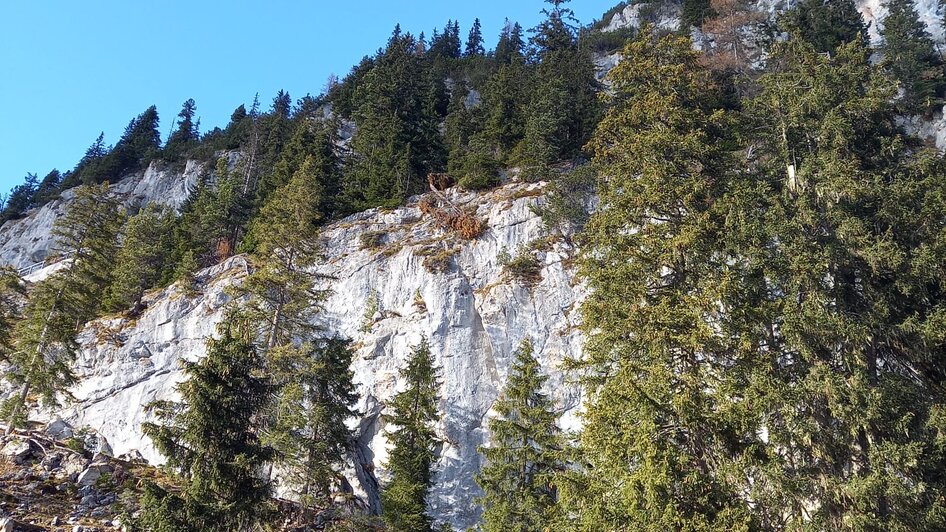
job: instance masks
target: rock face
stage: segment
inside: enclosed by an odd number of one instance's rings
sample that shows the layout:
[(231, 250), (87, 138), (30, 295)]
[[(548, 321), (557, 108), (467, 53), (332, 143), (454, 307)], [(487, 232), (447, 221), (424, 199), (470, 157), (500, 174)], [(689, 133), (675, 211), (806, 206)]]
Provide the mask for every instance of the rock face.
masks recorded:
[[(488, 229), (476, 240), (465, 240), (443, 229), (414, 203), (391, 211), (369, 210), (326, 227), (321, 238), (326, 261), (319, 269), (330, 292), (318, 320), (324, 332), (351, 338), (357, 350), (353, 368), (361, 399), (351, 425), (355, 430), (356, 444), (347, 475), (353, 490), (369, 508), (379, 508), (378, 486), (384, 479), (387, 454), (382, 415), (384, 402), (403, 387), (397, 376), (413, 346), (427, 338), (441, 371), (441, 421), (436, 429), (442, 440), (434, 488), (430, 500), (433, 514), (460, 529), (473, 525), (479, 513), (472, 499), (479, 493), (473, 478), (482, 463), (476, 448), (489, 442), (484, 423), (507, 377), (515, 349), (525, 337), (533, 340), (538, 357), (551, 377), (548, 386), (562, 413), (562, 426), (574, 429), (580, 393), (559, 370), (563, 359), (580, 355), (581, 337), (577, 329), (582, 287), (576, 283), (571, 265), (576, 251), (567, 236), (553, 236), (533, 209), (543, 202), (542, 184), (510, 184), (484, 194), (446, 192), (459, 208), (475, 212)], [(91, 322), (79, 336), (82, 349), (75, 368), (80, 379), (72, 392), (77, 401), (60, 412), (35, 414), (55, 422), (56, 415), (74, 427), (90, 427), (107, 440), (116, 456), (136, 450), (153, 464), (161, 459), (139, 427), (148, 419), (143, 406), (157, 399), (175, 399), (175, 386), (183, 377), (179, 362), (201, 358), (229, 299), (225, 289), (247, 273), (248, 261), (239, 256), (199, 273), (197, 294), (186, 294), (177, 285), (146, 295), (147, 310), (134, 321), (115, 316)], [(541, 278), (533, 283), (519, 280), (504, 270), (502, 258), (528, 253), (541, 265)], [(40, 212), (26, 218), (40, 224)]]
[[(50, 253), (53, 244), (50, 235), (55, 219), (63, 213), (65, 207), (74, 195), (74, 190), (67, 190), (57, 199), (31, 212), (24, 218), (7, 222), (0, 226), (0, 265), (9, 265), (19, 269), (33, 266), (44, 261)], [(203, 166), (190, 160), (183, 170), (170, 168), (160, 163), (153, 163), (143, 172), (128, 176), (112, 186), (111, 190), (128, 207), (155, 202), (175, 208), (180, 207), (204, 170)]]

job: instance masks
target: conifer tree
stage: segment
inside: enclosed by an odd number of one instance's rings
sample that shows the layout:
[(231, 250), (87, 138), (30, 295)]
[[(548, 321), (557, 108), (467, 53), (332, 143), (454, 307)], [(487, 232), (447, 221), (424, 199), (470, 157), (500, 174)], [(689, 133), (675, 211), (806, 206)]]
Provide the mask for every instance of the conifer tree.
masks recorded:
[(307, 158), (312, 157), (318, 185), (329, 193), (323, 195), (322, 201), (318, 208), (323, 215), (327, 215), (334, 206), (330, 201), (338, 193), (337, 158), (334, 151), (335, 125), (331, 122), (315, 121), (302, 116), (282, 151), (278, 161), (271, 171), (262, 175), (257, 186), (256, 201), (259, 205), (265, 205), (273, 191), (289, 182), (293, 175), (303, 164)]
[(272, 388), (264, 372), (263, 357), (254, 345), (251, 332), (230, 314), (219, 327), (220, 338), (207, 340), (207, 355), (198, 362), (184, 362), (187, 379), (178, 386), (180, 402), (159, 401), (148, 406), (155, 415), (156, 421), (143, 424), (144, 432), (167, 459), (169, 465), (184, 477), (184, 488), (178, 493), (167, 491), (154, 484), (147, 485), (139, 527), (147, 530), (164, 530), (215, 531), (248, 530), (265, 523), (273, 516), (270, 499), (271, 487), (269, 481), (261, 477), (262, 467), (274, 457), (273, 449), (261, 443), (258, 424), (272, 397)]
[(34, 200), (38, 186), (38, 179), (35, 173), (28, 173), (23, 183), (14, 187), (6, 201), (0, 214), (0, 224), (10, 220), (20, 218), (30, 209), (34, 207)]
[(507, 18), (495, 50), (495, 57), (497, 62), (501, 65), (509, 62), (514, 58), (522, 56), (525, 43), (523, 37), (523, 30), (519, 22), (511, 24)]
[(700, 28), (705, 20), (712, 14), (711, 4), (710, 0), (684, 0), (681, 11), (681, 30), (686, 31), (693, 27)]
[(432, 467), (435, 457), (434, 446), (437, 440), (434, 430), (434, 424), (439, 419), (438, 406), (440, 381), (426, 340), (415, 348), (399, 377), (406, 382), (405, 390), (397, 394), (385, 407), (390, 411), (385, 413), (384, 418), (387, 424), (396, 428), (386, 432), (390, 449), (387, 467), (390, 477), (381, 494), (382, 517), (390, 529), (408, 532), (428, 532), (433, 530), (433, 522), (427, 511), (426, 497), (432, 484)]
[(312, 318), (325, 294), (314, 287), (318, 276), (309, 271), (319, 260), (317, 241), (317, 223), (320, 219), (318, 208), (320, 200), (317, 170), (314, 158), (309, 156), (287, 184), (276, 192), (254, 221), (251, 232), (256, 240), (256, 247), (253, 255), (254, 271), (236, 290), (237, 294), (251, 297), (244, 310), (252, 323), (259, 325), (258, 335), (266, 350), (290, 344), (294, 338), (304, 337), (311, 332)]
[(500, 532), (513, 531), (526, 532), (547, 530), (556, 520), (556, 496), (554, 478), (562, 468), (562, 443), (552, 400), (541, 391), (547, 379), (541, 372), (531, 341), (525, 340), (519, 348), (506, 385), (493, 408), (499, 416), (488, 421), (491, 445), (479, 448), (487, 463), (475, 480), (485, 492), (480, 502), (484, 509), (482, 529), (488, 532)]
[(784, 15), (787, 28), (809, 43), (822, 53), (832, 53), (842, 44), (858, 41), (863, 44), (868, 43), (867, 27), (853, 0), (802, 0)]
[(299, 496), (300, 502), (307, 507), (323, 507), (331, 502), (333, 480), (339, 479), (353, 434), (344, 423), (353, 415), (352, 407), (357, 399), (351, 367), (353, 352), (348, 341), (335, 338), (308, 343), (301, 349), (278, 349), (270, 352), (270, 367), (281, 387), (275, 407), (277, 414), (272, 427), (268, 429), (269, 439), (278, 453), (281, 476), (287, 480), (288, 487)]
[(476, 18), (470, 30), (465, 47), (464, 55), (468, 57), (481, 56), (485, 54), (480, 19)]
[[(738, 293), (738, 268), (734, 264), (732, 283), (723, 283), (728, 254), (722, 246), (728, 241), (726, 192), (733, 174), (727, 154), (733, 139), (724, 135), (730, 122), (720, 108), (710, 73), (702, 67), (689, 39), (672, 35), (658, 39), (648, 30), (625, 47), (622, 62), (609, 73), (614, 95), (592, 141), (601, 204), (586, 226), (580, 271), (592, 291), (582, 308), (583, 325), (588, 335), (582, 366), (588, 400), (580, 442), (582, 467), (559, 483), (565, 513), (579, 530), (740, 530), (753, 526), (753, 516), (741, 496), (745, 481), (730, 472), (753, 467), (751, 449), (755, 426), (746, 431), (740, 424), (747, 403), (730, 401), (727, 394), (741, 385), (739, 335), (730, 335), (730, 324), (719, 319), (719, 307), (728, 290)], [(716, 370), (734, 366), (732, 374)]]
[(888, 0), (885, 4), (888, 10), (888, 15), (884, 20), (881, 32), (884, 42), (882, 49), (884, 56), (883, 63), (887, 71), (900, 83), (904, 93), (900, 103), (901, 108), (908, 113), (928, 112), (943, 94), (946, 83), (944, 75), (942, 58), (924, 24), (920, 19), (913, 0)]
[(355, 95), (357, 106), (354, 115), (359, 127), (352, 140), (353, 159), (345, 175), (345, 196), (352, 209), (361, 209), (384, 205), (399, 205), (409, 195), (425, 189), (427, 172), (437, 170), (443, 159), (443, 148), (438, 126), (441, 118), (434, 113), (439, 105), (436, 95), (441, 92), (432, 83), (436, 82), (420, 58), (414, 54), (414, 38), (408, 34), (401, 34), (398, 28), (392, 36), (385, 51), (378, 56), (372, 69), (366, 74)]
[(3, 377), (19, 390), (4, 403), (2, 415), (8, 422), (9, 430), (25, 421), (24, 407), (31, 393), (37, 394), (46, 406), (58, 405), (58, 397), (75, 381), (71, 364), (75, 357), (75, 337), (81, 325), (95, 317), (101, 306), (102, 294), (109, 284), (111, 267), (117, 247), (117, 236), (123, 220), (116, 200), (110, 196), (107, 183), (99, 186), (86, 186), (78, 189), (68, 210), (56, 222), (53, 229), (57, 251), (64, 256), (67, 266), (36, 285), (31, 292), (28, 302), (13, 332), (14, 348), (9, 357), (11, 365)]
[(37, 206), (41, 206), (56, 198), (61, 188), (60, 188), (65, 176), (56, 169), (53, 169), (40, 181), (34, 194), (33, 204)]
[(170, 251), (170, 235), (175, 218), (172, 212), (165, 208), (151, 204), (129, 219), (124, 228), (124, 238), (116, 256), (116, 261), (112, 275), (113, 279), (105, 303), (106, 309), (112, 311), (132, 309), (133, 315), (140, 311), (139, 307), (145, 291), (155, 286), (159, 280)]
[[(938, 442), (940, 430), (942, 371), (931, 370), (943, 358), (942, 336), (927, 336), (942, 306), (943, 272), (925, 271), (934, 237), (923, 224), (945, 213), (941, 202), (931, 199), (943, 191), (941, 156), (908, 151), (890, 103), (896, 89), (869, 61), (867, 51), (857, 43), (841, 47), (831, 59), (795, 39), (772, 50), (777, 69), (760, 80), (762, 91), (749, 107), (760, 126), (753, 129), (761, 142), (757, 171), (771, 190), (765, 197), (767, 239), (777, 245), (761, 246), (768, 308), (779, 311), (766, 343), (773, 375), (764, 391), (773, 413), (767, 416), (766, 430), (773, 462), (766, 475), (768, 487), (752, 498), (778, 511), (785, 528), (810, 527), (821, 529), (935, 530), (943, 528), (943, 451)], [(924, 204), (919, 221), (912, 206)]]
[(25, 286), (14, 269), (10, 267), (0, 267), (0, 360), (9, 362), (13, 346), (12, 332), (15, 322), (20, 318), (20, 308), (25, 297)]
[(165, 145), (164, 152), (165, 156), (173, 160), (183, 155), (188, 148), (199, 140), (199, 132), (194, 119), (196, 112), (196, 102), (192, 99), (188, 99), (183, 103), (181, 111), (178, 115), (177, 128), (172, 134)]
[(518, 158), (527, 174), (540, 175), (551, 162), (577, 157), (593, 131), (598, 112), (597, 83), (589, 51), (578, 46), (573, 12), (565, 6), (568, 0), (546, 0), (552, 7), (543, 11), (548, 18), (532, 30), (535, 34), (532, 39), (535, 59), (540, 62), (532, 80), (532, 89), (527, 109), (523, 140), (518, 148)]

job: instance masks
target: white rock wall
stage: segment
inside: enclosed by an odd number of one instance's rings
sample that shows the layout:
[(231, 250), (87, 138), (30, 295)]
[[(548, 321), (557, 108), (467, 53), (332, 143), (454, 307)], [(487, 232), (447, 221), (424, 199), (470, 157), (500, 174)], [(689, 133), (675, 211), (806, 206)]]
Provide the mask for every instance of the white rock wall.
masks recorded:
[[(563, 414), (562, 426), (575, 428), (579, 392), (559, 371), (564, 358), (580, 355), (577, 305), (584, 294), (568, 265), (576, 250), (563, 238), (535, 254), (542, 263), (542, 280), (530, 288), (506, 275), (497, 259), (503, 249), (515, 256), (518, 248), (549, 234), (532, 208), (540, 201), (541, 184), (514, 184), (483, 194), (452, 194), (456, 203), (475, 209), (489, 229), (476, 241), (463, 241), (443, 232), (413, 204), (387, 212), (370, 210), (329, 226), (323, 234), (326, 261), (320, 272), (335, 278), (325, 286), (332, 290), (319, 321), (326, 331), (351, 338), (358, 350), (353, 369), (361, 398), (357, 407), (361, 417), (352, 421), (358, 445), (350, 470), (350, 484), (366, 504), (377, 509), (377, 482), (385, 478), (386, 445), (380, 416), (385, 402), (404, 385), (396, 378), (413, 346), (426, 337), (442, 371), (440, 436), (443, 440), (435, 486), (430, 501), (434, 514), (462, 530), (474, 523), (478, 515), (473, 499), (479, 492), (472, 478), (481, 465), (477, 447), (488, 442), (484, 422), (508, 374), (514, 350), (524, 338), (531, 338), (545, 370), (550, 373), (549, 388)], [(201, 274), (206, 286), (197, 298), (186, 297), (173, 287), (148, 296), (148, 309), (133, 323), (117, 318), (96, 320), (81, 335), (83, 349), (77, 367), (81, 380), (73, 391), (78, 403), (56, 414), (77, 426), (91, 426), (107, 438), (117, 455), (137, 448), (149, 461), (161, 461), (148, 440), (141, 435), (140, 424), (148, 418), (141, 407), (156, 399), (175, 398), (174, 387), (182, 378), (179, 360), (194, 360), (203, 355), (205, 339), (212, 335), (227, 299), (224, 288), (245, 274), (245, 260), (238, 256)], [(424, 254), (443, 248), (457, 249), (447, 272), (431, 274), (424, 265)], [(378, 249), (362, 250), (359, 237), (366, 231), (386, 231), (385, 243)], [(365, 316), (372, 293), (379, 302), (377, 313)]]

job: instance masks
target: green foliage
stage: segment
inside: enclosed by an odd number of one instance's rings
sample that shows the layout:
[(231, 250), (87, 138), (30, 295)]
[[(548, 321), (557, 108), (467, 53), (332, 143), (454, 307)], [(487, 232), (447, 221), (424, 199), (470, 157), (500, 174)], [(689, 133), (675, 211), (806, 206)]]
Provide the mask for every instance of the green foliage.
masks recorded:
[(236, 295), (250, 298), (244, 310), (251, 323), (257, 324), (259, 337), (267, 349), (290, 343), (293, 339), (311, 332), (312, 317), (325, 295), (323, 291), (316, 289), (315, 284), (319, 276), (310, 271), (319, 259), (319, 250), (316, 240), (321, 192), (318, 183), (318, 171), (313, 157), (308, 156), (286, 185), (276, 191), (255, 220), (250, 232), (255, 236), (255, 249), (253, 255), (254, 270), (235, 290)]
[(567, 230), (580, 230), (587, 222), (590, 215), (590, 204), (596, 189), (597, 177), (593, 166), (586, 164), (562, 173), (550, 182), (545, 198), (545, 204), (537, 209), (547, 227), (556, 227)]
[(946, 80), (942, 58), (924, 24), (919, 18), (913, 0), (888, 0), (885, 4), (890, 13), (885, 17), (881, 35), (885, 41), (881, 49), (884, 55), (883, 64), (886, 71), (899, 82), (904, 93), (899, 105), (905, 113), (930, 113), (941, 97), (946, 89)]
[(78, 188), (69, 209), (56, 221), (53, 230), (57, 251), (67, 256), (67, 266), (34, 286), (29, 295), (29, 300), (13, 330), (13, 347), (8, 356), (10, 365), (3, 377), (20, 390), (3, 403), (2, 414), (12, 427), (25, 421), (24, 407), (31, 393), (38, 395), (46, 407), (57, 405), (59, 397), (75, 380), (72, 366), (76, 353), (75, 337), (80, 326), (97, 315), (104, 291), (110, 282), (110, 273), (117, 247), (117, 234), (123, 220), (117, 202), (109, 194), (108, 184)]
[(126, 222), (121, 247), (117, 253), (110, 288), (104, 303), (105, 309), (111, 311), (130, 309), (136, 309), (140, 304), (145, 291), (154, 286), (159, 281), (166, 260), (170, 252), (172, 227), (175, 220), (173, 212), (165, 208), (150, 204)]
[(943, 528), (942, 478), (938, 471), (944, 457), (939, 442), (941, 401), (930, 391), (941, 386), (940, 377), (901, 369), (924, 366), (941, 357), (943, 343), (922, 333), (939, 320), (944, 279), (940, 273), (920, 272), (930, 258), (928, 248), (940, 239), (917, 223), (913, 205), (936, 218), (946, 211), (938, 198), (942, 189), (941, 157), (923, 153), (913, 157), (898, 129), (890, 102), (896, 88), (869, 62), (861, 45), (846, 46), (830, 59), (795, 41), (774, 50), (780, 68), (761, 80), (762, 92), (749, 108), (765, 134), (758, 172), (772, 192), (765, 197), (767, 239), (779, 245), (754, 247), (769, 292), (764, 308), (778, 333), (766, 342), (778, 356), (776, 379), (763, 389), (779, 415), (766, 424), (770, 440), (780, 448), (769, 475), (771, 488), (754, 497), (764, 506), (797, 509), (782, 518), (792, 525), (834, 529), (852, 526), (863, 529), (929, 530)]
[(681, 15), (681, 30), (686, 31), (693, 27), (700, 28), (705, 20), (711, 16), (713, 12), (710, 0), (683, 0)]
[(0, 361), (8, 361), (13, 347), (12, 331), (15, 323), (20, 317), (20, 308), (25, 297), (25, 286), (15, 270), (9, 267), (0, 267)]
[(96, 184), (108, 181), (115, 182), (130, 173), (144, 168), (158, 155), (161, 144), (160, 135), (158, 130), (159, 122), (158, 112), (155, 106), (151, 106), (129, 123), (120, 139), (108, 153), (100, 156), (102, 152), (101, 136), (87, 153), (76, 172), (76, 178), (81, 182), (87, 184)]
[(517, 158), (527, 177), (540, 174), (553, 162), (577, 157), (593, 131), (598, 114), (597, 82), (590, 53), (578, 45), (574, 29), (569, 23), (573, 18), (572, 12), (561, 5), (565, 2), (556, 1), (547, 13), (547, 19), (533, 30), (535, 34), (532, 40), (535, 56), (540, 62), (534, 74), (529, 102), (527, 106), (524, 136), (517, 149)]
[(542, 265), (531, 250), (526, 247), (522, 247), (517, 253), (515, 257), (508, 257), (508, 251), (504, 256), (500, 254), (500, 263), (505, 273), (518, 280), (527, 286), (531, 286), (540, 281), (542, 277), (541, 273)]
[(188, 99), (183, 103), (181, 111), (178, 115), (177, 128), (171, 135), (162, 151), (162, 157), (167, 161), (177, 161), (184, 157), (190, 149), (194, 147), (200, 139), (199, 124), (199, 120), (194, 120), (197, 108), (194, 99)]
[(485, 493), (479, 502), (484, 508), (482, 529), (488, 532), (502, 532), (511, 531), (528, 532), (545, 530), (557, 520), (555, 477), (563, 467), (561, 455), (563, 444), (556, 420), (553, 401), (541, 391), (548, 378), (541, 374), (539, 363), (533, 355), (533, 344), (527, 338), (517, 351), (506, 386), (493, 408), (498, 415), (487, 422), (491, 445), (478, 449), (487, 461), (476, 480)]
[[(356, 90), (354, 117), (359, 126), (351, 144), (355, 154), (345, 177), (345, 194), (352, 209), (399, 205), (410, 195), (425, 189), (427, 173), (443, 168), (445, 153), (439, 129), (440, 116), (438, 111), (443, 79), (433, 79), (428, 65), (414, 53), (416, 43), (412, 36), (400, 34), (399, 28), (392, 36), (385, 51), (377, 57), (373, 66)], [(432, 42), (430, 54), (434, 54), (437, 44)]]
[[(717, 315), (724, 288), (726, 232), (722, 226), (729, 206), (721, 201), (732, 173), (727, 153), (733, 140), (725, 136), (729, 123), (726, 114), (717, 107), (711, 75), (702, 67), (689, 39), (673, 35), (658, 39), (647, 30), (623, 51), (624, 59), (609, 75), (614, 92), (608, 109), (591, 142), (599, 179), (600, 206), (584, 229), (581, 270), (592, 292), (582, 307), (584, 329), (588, 335), (581, 364), (588, 400), (580, 442), (583, 467), (564, 476), (560, 484), (564, 512), (577, 530), (746, 530), (756, 519), (742, 500), (737, 471), (752, 466), (752, 432), (741, 428), (744, 401), (727, 401), (726, 394), (741, 384), (739, 338), (717, 333), (703, 318)], [(715, 371), (719, 367), (737, 366), (729, 373)]]
[(354, 353), (348, 341), (335, 338), (317, 341), (300, 349), (290, 346), (272, 350), (269, 355), (271, 370), (280, 386), (279, 397), (276, 406), (278, 416), (268, 432), (268, 437), (277, 453), (282, 476), (305, 507), (325, 507), (331, 504), (333, 482), (340, 478), (352, 434), (344, 422), (355, 414), (351, 409), (358, 397), (353, 382), (353, 373), (350, 368)]
[(396, 395), (386, 406), (384, 417), (385, 423), (396, 428), (385, 431), (391, 448), (387, 465), (390, 481), (383, 487), (381, 497), (383, 519), (390, 529), (408, 532), (433, 531), (433, 524), (426, 508), (426, 498), (432, 482), (432, 465), (435, 458), (435, 445), (437, 441), (433, 425), (440, 418), (437, 406), (440, 381), (426, 340), (415, 348), (399, 378), (406, 383), (406, 389)]
[(158, 423), (143, 423), (143, 430), (172, 467), (183, 476), (184, 485), (180, 493), (172, 493), (155, 486), (150, 487), (143, 501), (143, 520), (146, 530), (202, 530), (225, 531), (248, 528), (266, 523), (272, 516), (269, 481), (260, 478), (260, 469), (274, 458), (274, 450), (260, 442), (258, 423), (272, 398), (273, 388), (265, 374), (263, 358), (253, 343), (251, 335), (243, 323), (238, 323), (231, 314), (220, 326), (220, 338), (208, 340), (206, 357), (197, 362), (184, 362), (184, 369), (187, 379), (177, 387), (181, 398), (179, 403), (160, 402), (149, 405)]
[(824, 53), (832, 53), (842, 44), (856, 42), (866, 45), (868, 41), (867, 28), (854, 0), (802, 0), (783, 16), (783, 22), (787, 29), (810, 44), (818, 51)]

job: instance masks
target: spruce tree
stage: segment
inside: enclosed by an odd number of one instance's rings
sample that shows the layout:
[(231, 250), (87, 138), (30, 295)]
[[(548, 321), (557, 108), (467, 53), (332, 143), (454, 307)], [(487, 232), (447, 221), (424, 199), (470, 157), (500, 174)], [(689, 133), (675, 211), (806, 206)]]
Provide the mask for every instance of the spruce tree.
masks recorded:
[(476, 479), (485, 494), (479, 501), (484, 510), (482, 529), (488, 532), (520, 531), (527, 532), (547, 530), (557, 520), (555, 477), (562, 469), (562, 439), (557, 424), (553, 401), (541, 391), (548, 378), (543, 375), (533, 352), (532, 342), (526, 339), (518, 349), (506, 386), (493, 408), (499, 415), (487, 422), (491, 444), (479, 450), (487, 462)]
[(786, 28), (809, 43), (822, 53), (833, 53), (840, 45), (856, 41), (864, 44), (868, 43), (867, 27), (854, 0), (802, 0), (784, 15)]
[(697, 28), (701, 27), (705, 19), (709, 18), (712, 13), (711, 3), (710, 0), (684, 0), (681, 11), (681, 30), (687, 32), (693, 27)]
[(167, 459), (168, 465), (178, 471), (184, 480), (183, 489), (175, 494), (154, 484), (148, 485), (139, 526), (146, 530), (167, 530), (170, 523), (175, 530), (198, 531), (248, 530), (267, 523), (273, 515), (270, 499), (271, 489), (269, 481), (260, 477), (263, 466), (274, 458), (273, 449), (261, 443), (258, 424), (272, 397), (272, 388), (264, 372), (263, 356), (254, 345), (251, 332), (239, 320), (230, 314), (219, 327), (220, 338), (207, 340), (207, 355), (198, 362), (185, 362), (184, 369), (187, 379), (178, 386), (180, 402), (161, 401), (148, 406), (157, 421), (142, 424), (144, 432)]
[(345, 196), (350, 207), (355, 210), (384, 205), (393, 206), (401, 204), (407, 196), (426, 189), (426, 173), (439, 170), (444, 157), (438, 126), (442, 117), (437, 115), (437, 94), (442, 93), (433, 83), (442, 84), (443, 80), (431, 75), (428, 65), (414, 53), (415, 40), (408, 34), (401, 34), (398, 28), (392, 36), (385, 50), (376, 58), (374, 66), (365, 76), (355, 93), (356, 108), (354, 115), (358, 127), (351, 144), (354, 154), (345, 176)]
[(882, 35), (884, 42), (881, 49), (884, 56), (883, 65), (893, 78), (900, 82), (904, 93), (899, 105), (907, 113), (929, 112), (938, 101), (946, 87), (942, 59), (924, 23), (920, 20), (913, 0), (888, 0), (885, 4), (888, 10), (888, 15), (883, 21)]
[(13, 340), (12, 333), (15, 322), (20, 318), (20, 308), (25, 297), (25, 286), (16, 271), (10, 267), (0, 267), (0, 360), (9, 362), (13, 346)]
[(731, 282), (723, 282), (730, 257), (723, 246), (728, 240), (726, 193), (734, 173), (727, 153), (734, 145), (727, 132), (731, 122), (721, 108), (711, 75), (702, 65), (688, 38), (672, 35), (659, 39), (648, 30), (624, 48), (622, 62), (609, 73), (613, 91), (609, 109), (591, 140), (601, 203), (586, 226), (580, 271), (592, 290), (582, 309), (584, 331), (588, 335), (581, 364), (587, 403), (580, 443), (582, 466), (559, 482), (565, 514), (579, 530), (744, 530), (754, 525), (753, 513), (741, 497), (746, 482), (734, 472), (754, 466), (751, 446), (756, 428), (741, 425), (750, 404), (730, 397), (742, 384), (740, 339), (718, 315), (730, 292), (740, 293), (738, 262), (733, 264)]
[(192, 99), (188, 99), (183, 103), (182, 108), (178, 115), (177, 128), (172, 134), (168, 140), (163, 151), (165, 157), (171, 160), (175, 160), (183, 156), (188, 149), (200, 139), (199, 132), (194, 119), (196, 112), (196, 102)]
[(526, 173), (539, 177), (552, 162), (577, 157), (593, 131), (598, 113), (597, 81), (589, 51), (578, 46), (573, 12), (564, 6), (568, 0), (546, 0), (552, 7), (543, 11), (547, 18), (532, 30), (535, 34), (532, 39), (535, 58), (539, 65), (533, 77), (530, 101), (526, 110), (524, 137), (517, 150), (518, 158)]
[(480, 19), (476, 18), (470, 30), (466, 44), (464, 54), (466, 57), (481, 56), (485, 54), (485, 50), (483, 46), (483, 40)]
[(13, 332), (14, 346), (9, 358), (11, 364), (3, 377), (19, 390), (4, 403), (2, 415), (8, 422), (9, 430), (25, 421), (25, 405), (31, 393), (37, 394), (45, 406), (57, 406), (59, 397), (75, 380), (72, 368), (76, 350), (75, 338), (80, 326), (97, 315), (101, 305), (102, 296), (110, 281), (110, 273), (117, 247), (117, 236), (123, 220), (116, 200), (109, 195), (108, 185), (79, 187), (68, 209), (56, 222), (52, 232), (56, 240), (56, 249), (66, 261), (66, 267), (37, 284), (32, 290), (27, 304)]
[(512, 24), (506, 19), (504, 27), (502, 31), (494, 53), (497, 63), (502, 64), (507, 63), (512, 59), (518, 56), (522, 56), (525, 43), (523, 37), (523, 30), (519, 22)]
[(354, 353), (348, 341), (334, 338), (307, 343), (302, 349), (277, 349), (270, 352), (270, 368), (281, 388), (275, 407), (277, 414), (272, 427), (268, 431), (268, 437), (279, 456), (280, 475), (306, 508), (323, 508), (331, 504), (333, 482), (341, 477), (341, 473), (353, 435), (344, 422), (355, 414), (351, 408), (357, 400), (351, 364)]
[(433, 426), (439, 418), (438, 407), (440, 380), (426, 340), (415, 348), (399, 377), (407, 384), (404, 391), (397, 393), (386, 406), (384, 417), (385, 423), (396, 428), (386, 432), (390, 449), (387, 466), (390, 477), (381, 492), (382, 516), (389, 529), (409, 532), (428, 532), (433, 530), (433, 522), (427, 511), (426, 497), (432, 484), (432, 466), (435, 459), (435, 444), (437, 440)]
[(112, 275), (113, 279), (105, 303), (106, 309), (112, 311), (131, 309), (133, 314), (140, 312), (140, 304), (145, 291), (155, 286), (159, 280), (170, 251), (172, 226), (175, 220), (174, 214), (166, 208), (151, 204), (127, 221), (123, 231), (124, 235), (121, 246), (116, 256), (116, 261)]
[(318, 210), (321, 194), (318, 184), (318, 171), (313, 157), (309, 156), (287, 184), (276, 192), (254, 221), (250, 231), (257, 243), (252, 258), (255, 271), (234, 291), (241, 296), (250, 296), (245, 310), (251, 322), (259, 326), (258, 335), (266, 350), (289, 344), (296, 338), (305, 337), (312, 332), (312, 318), (324, 296), (323, 292), (316, 289), (315, 284), (319, 277), (310, 271), (320, 258), (317, 242), (317, 222), (321, 219)]

